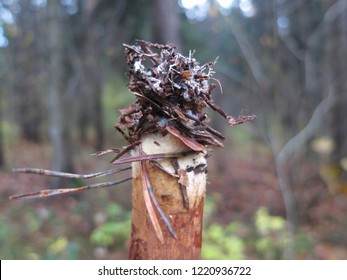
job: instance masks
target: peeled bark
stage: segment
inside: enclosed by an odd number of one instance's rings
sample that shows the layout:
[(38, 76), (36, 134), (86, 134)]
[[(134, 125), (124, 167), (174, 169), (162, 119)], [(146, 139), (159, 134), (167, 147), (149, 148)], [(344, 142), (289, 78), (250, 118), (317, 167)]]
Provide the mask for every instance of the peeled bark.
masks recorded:
[[(156, 197), (161, 208), (170, 222), (177, 236), (176, 240), (167, 228), (162, 220), (159, 221), (163, 232), (164, 242), (162, 243), (157, 236), (146, 209), (141, 182), (141, 163), (133, 163), (133, 186), (132, 199), (133, 211), (129, 259), (200, 259), (202, 240), (202, 219), (203, 209), (206, 187), (206, 159), (204, 153), (188, 153), (190, 154), (178, 158), (176, 171), (172, 159), (163, 159), (159, 160), (160, 167), (151, 162), (146, 162), (145, 166)], [(163, 153), (171, 153), (190, 152), (191, 150), (180, 140), (170, 134), (163, 136), (159, 134), (150, 134), (142, 138), (142, 149), (146, 154)], [(174, 175), (177, 171), (181, 178)]]

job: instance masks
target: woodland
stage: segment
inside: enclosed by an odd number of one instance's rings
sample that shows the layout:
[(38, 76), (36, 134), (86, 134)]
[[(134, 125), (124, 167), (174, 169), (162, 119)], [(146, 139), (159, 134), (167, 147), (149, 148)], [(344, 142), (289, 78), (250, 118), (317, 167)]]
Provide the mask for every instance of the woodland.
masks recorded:
[[(124, 138), (114, 127), (121, 114), (119, 109), (127, 108), (134, 99), (128, 89), (127, 62), (123, 43), (131, 45), (138, 39), (161, 44), (172, 43), (178, 52), (188, 56), (191, 52), (200, 64), (211, 63), (216, 86), (213, 95), (214, 102), (228, 114), (237, 117), (255, 114), (257, 118), (238, 126), (231, 126), (216, 112), (209, 110), (210, 126), (224, 134), (223, 147), (215, 147), (208, 160), (208, 182), (204, 213), (202, 259), (347, 259), (347, 0), (120, 0), (0, 0), (0, 259), (127, 259), (131, 220), (131, 181), (116, 186), (45, 198), (8, 200), (13, 195), (60, 187), (75, 188), (85, 185), (86, 181), (79, 179), (71, 180), (11, 172), (12, 168), (29, 167), (85, 174), (109, 169), (112, 156), (92, 156), (95, 152), (125, 146)], [(95, 178), (90, 181), (97, 183), (107, 180)], [(115, 180), (119, 175), (111, 175)]]

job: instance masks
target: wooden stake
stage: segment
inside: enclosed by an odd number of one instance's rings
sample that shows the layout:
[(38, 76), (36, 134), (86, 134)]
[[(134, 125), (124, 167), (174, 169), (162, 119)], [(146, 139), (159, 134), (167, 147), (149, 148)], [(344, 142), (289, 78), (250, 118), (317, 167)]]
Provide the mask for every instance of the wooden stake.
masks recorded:
[[(150, 219), (145, 203), (142, 185), (142, 180), (141, 163), (137, 162), (133, 163), (133, 181), (132, 204), (133, 209), (132, 216), (132, 225), (129, 255), (129, 259), (147, 260), (152, 259), (200, 259), (201, 254), (202, 236), (202, 219), (203, 209), (206, 187), (206, 159), (204, 153), (189, 153), (188, 155), (177, 158), (174, 164), (171, 159), (161, 159), (154, 162), (146, 162), (145, 165), (149, 180), (160, 207), (170, 222), (177, 236), (176, 240), (169, 231), (160, 217), (159, 220), (163, 234), (163, 242), (158, 238)], [(181, 140), (170, 134), (163, 136), (159, 134), (146, 135), (141, 139), (142, 151), (147, 154), (164, 153), (179, 153), (192, 151)]]

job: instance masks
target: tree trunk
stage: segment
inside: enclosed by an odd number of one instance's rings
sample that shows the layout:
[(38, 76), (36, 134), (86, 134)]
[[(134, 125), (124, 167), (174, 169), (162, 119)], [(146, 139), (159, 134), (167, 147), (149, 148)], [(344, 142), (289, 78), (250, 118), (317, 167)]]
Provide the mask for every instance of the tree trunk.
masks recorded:
[[(48, 32), (47, 36), (47, 40), (49, 52), (48, 64), (49, 80), (48, 96), (47, 103), (49, 111), (49, 135), (53, 148), (53, 169), (59, 171), (73, 171), (70, 137), (68, 127), (67, 111), (65, 112), (66, 107), (64, 102), (63, 54), (64, 55), (63, 49), (64, 45), (63, 32), (63, 27), (61, 17), (61, 8), (60, 1), (56, 0), (48, 1), (47, 10), (50, 19), (47, 24), (47, 28)], [(61, 182), (59, 178), (58, 178), (53, 181), (53, 187), (57, 187)]]
[(173, 44), (177, 46), (181, 46), (180, 29), (180, 21), (177, 4), (177, 1), (167, 0), (153, 0), (152, 5), (152, 20), (153, 24), (152, 28), (153, 34), (153, 41), (163, 44), (169, 43)]
[[(141, 163), (133, 163), (133, 181), (132, 204), (133, 205), (131, 239), (130, 244), (129, 259), (200, 259), (201, 255), (202, 235), (202, 219), (206, 185), (206, 160), (204, 154), (195, 154), (182, 157), (177, 159), (178, 168), (178, 172), (187, 172), (185, 188), (177, 178), (168, 173), (176, 173), (169, 159), (159, 161), (163, 168), (161, 169), (152, 163), (146, 163), (145, 167), (156, 198), (161, 208), (170, 222), (178, 238), (174, 238), (160, 218), (160, 223), (163, 234), (163, 242), (160, 241), (155, 232), (146, 209), (143, 190), (142, 181), (144, 175), (141, 171)], [(163, 136), (156, 134), (142, 137), (142, 149), (146, 154), (161, 153), (172, 153), (185, 152), (190, 150), (179, 140), (170, 134)]]
[(1, 88), (0, 91), (0, 168), (4, 167), (5, 163), (4, 152), (3, 133), (3, 129), (2, 112), (2, 95), (3, 93)]
[(16, 21), (19, 34), (10, 39), (10, 54), (14, 67), (15, 75), (12, 80), (16, 101), (17, 116), (20, 126), (21, 136), (25, 139), (34, 142), (39, 142), (41, 138), (40, 130), (43, 119), (44, 119), (41, 101), (40, 90), (41, 85), (40, 82), (40, 52), (39, 48), (40, 34), (40, 27), (37, 23), (38, 19), (37, 13), (33, 11), (30, 1), (23, 1), (21, 4), (21, 12), (19, 13)]
[(91, 119), (91, 123), (95, 132), (96, 136), (95, 147), (96, 150), (102, 150), (105, 142), (104, 131), (103, 127), (104, 121), (104, 115), (102, 103), (103, 79), (103, 65), (102, 61), (104, 44), (103, 40), (100, 36), (98, 26), (90, 25), (88, 35), (86, 41), (87, 46), (84, 51), (84, 64), (86, 76), (87, 83), (87, 87), (86, 93), (90, 96), (92, 111)]
[(93, 119), (94, 128), (96, 133), (96, 141), (95, 146), (96, 150), (102, 150), (103, 148), (105, 139), (104, 134), (103, 126), (104, 120), (103, 116), (102, 95), (102, 83), (101, 78), (96, 78), (95, 77), (94, 82), (91, 86), (93, 101), (94, 114)]
[(333, 130), (332, 133), (335, 144), (335, 148), (332, 154), (332, 162), (336, 163), (340, 161), (342, 157), (347, 155), (347, 134), (345, 121), (347, 118), (347, 83), (346, 79), (347, 75), (347, 69), (346, 65), (347, 57), (347, 9), (345, 9), (343, 13), (338, 17), (332, 28), (333, 32), (332, 37), (334, 44), (334, 51), (331, 55), (331, 61), (333, 62), (334, 80), (333, 82), (334, 92), (336, 99), (336, 104), (332, 110), (332, 115), (331, 126)]
[[(345, 121), (347, 117), (347, 113), (346, 109), (347, 105), (347, 96), (346, 98), (347, 84), (346, 78), (347, 72), (346, 64), (347, 54), (347, 9), (339, 8), (335, 10), (340, 14), (335, 13), (333, 19), (326, 23), (322, 32), (324, 31), (328, 40), (324, 40), (325, 48), (325, 67), (324, 72), (325, 86), (325, 90), (333, 96), (335, 100), (334, 104), (328, 116), (329, 120), (328, 130), (334, 142), (334, 149), (331, 154), (329, 160), (332, 165), (338, 165), (342, 157), (346, 156), (347, 152), (347, 146), (346, 141), (347, 135)], [(329, 9), (331, 10), (336, 4), (332, 4)]]

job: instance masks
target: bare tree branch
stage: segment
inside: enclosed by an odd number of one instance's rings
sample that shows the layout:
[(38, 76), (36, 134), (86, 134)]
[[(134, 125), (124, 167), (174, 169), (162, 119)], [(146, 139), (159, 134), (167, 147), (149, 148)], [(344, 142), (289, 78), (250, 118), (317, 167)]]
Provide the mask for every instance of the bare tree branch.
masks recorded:
[(301, 146), (313, 135), (318, 127), (321, 123), (329, 109), (335, 104), (335, 97), (330, 93), (326, 98), (322, 100), (320, 104), (315, 109), (311, 118), (305, 127), (297, 134), (293, 137), (285, 144), (277, 155), (276, 159), (278, 163), (282, 164), (287, 161), (290, 156)]
[(314, 31), (308, 38), (307, 42), (309, 46), (315, 46), (321, 41), (321, 37), (324, 35), (326, 26), (330, 24), (340, 15), (347, 9), (347, 1), (345, 0), (338, 0), (338, 1), (331, 5), (324, 15), (323, 18)]
[(255, 80), (258, 84), (262, 84), (266, 83), (268, 79), (267, 78), (265, 74), (265, 72), (260, 61), (255, 53), (254, 49), (253, 49), (251, 44), (248, 39), (244, 34), (245, 32), (239, 30), (239, 27), (235, 26), (235, 24), (231, 22), (228, 18), (224, 17), (225, 20), (230, 29), (234, 36), (247, 63)]

